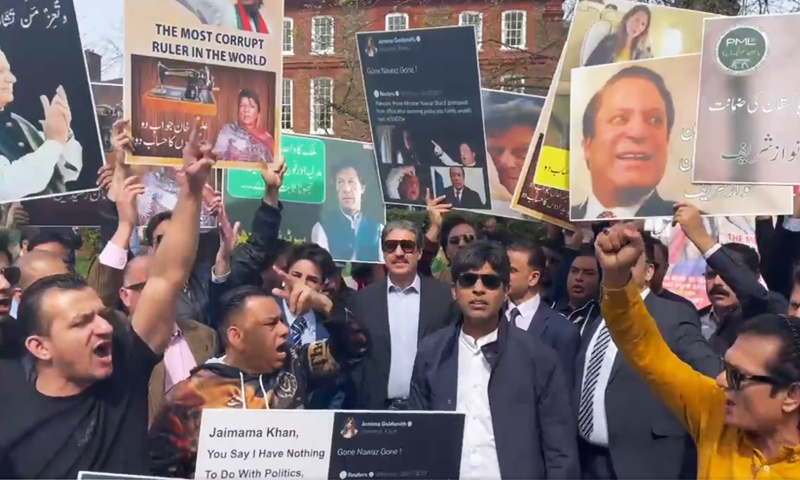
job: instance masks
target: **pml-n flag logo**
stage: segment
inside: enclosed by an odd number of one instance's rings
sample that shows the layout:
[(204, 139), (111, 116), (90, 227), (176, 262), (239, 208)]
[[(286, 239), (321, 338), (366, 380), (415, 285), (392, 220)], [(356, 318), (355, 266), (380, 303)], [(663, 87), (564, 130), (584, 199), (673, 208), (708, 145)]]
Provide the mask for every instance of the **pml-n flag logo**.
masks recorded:
[(763, 30), (754, 26), (737, 25), (727, 30), (719, 39), (716, 50), (716, 59), (720, 66), (728, 73), (734, 75), (747, 75), (762, 65), (767, 57), (769, 46), (768, 38)]

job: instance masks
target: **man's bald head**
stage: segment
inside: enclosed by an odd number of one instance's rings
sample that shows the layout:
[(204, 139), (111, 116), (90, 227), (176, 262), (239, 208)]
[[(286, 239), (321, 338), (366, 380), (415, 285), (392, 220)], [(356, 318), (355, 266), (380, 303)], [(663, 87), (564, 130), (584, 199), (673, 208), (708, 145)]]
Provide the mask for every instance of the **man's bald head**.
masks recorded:
[(147, 280), (152, 263), (154, 259), (154, 255), (143, 255), (141, 256), (136, 256), (126, 264), (124, 275), (123, 285), (126, 287), (143, 283)]
[(29, 252), (25, 255), (17, 258), (16, 265), (20, 270), (20, 278), (19, 287), (23, 290), (27, 289), (31, 284), (40, 279), (49, 276), (69, 273), (68, 267), (62, 258), (56, 254), (46, 251), (35, 250)]

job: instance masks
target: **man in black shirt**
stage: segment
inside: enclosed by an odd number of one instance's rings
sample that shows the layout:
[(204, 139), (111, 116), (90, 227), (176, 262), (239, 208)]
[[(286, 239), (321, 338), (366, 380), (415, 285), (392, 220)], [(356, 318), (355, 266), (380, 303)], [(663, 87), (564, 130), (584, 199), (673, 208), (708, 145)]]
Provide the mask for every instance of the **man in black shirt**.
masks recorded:
[(101, 299), (81, 278), (69, 274), (46, 277), (32, 284), (22, 295), (18, 315), (26, 352), (23, 359), (0, 360), (0, 478), (75, 478), (83, 470), (128, 474), (148, 474), (148, 452), (146, 440), (148, 384), (152, 369), (160, 360), (174, 332), (176, 298), (189, 276), (197, 248), (203, 189), (213, 162), (210, 150), (200, 147), (196, 125), (184, 153), (184, 164), (181, 175), (182, 185), (171, 226), (157, 251), (153, 269), (143, 290), (130, 326), (113, 325), (107, 320)]

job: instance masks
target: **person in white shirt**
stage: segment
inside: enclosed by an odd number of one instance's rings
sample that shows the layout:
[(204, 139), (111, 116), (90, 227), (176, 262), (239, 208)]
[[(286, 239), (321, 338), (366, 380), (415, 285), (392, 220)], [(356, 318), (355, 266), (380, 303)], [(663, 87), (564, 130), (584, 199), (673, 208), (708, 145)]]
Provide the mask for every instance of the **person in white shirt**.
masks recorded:
[(238, 0), (234, 6), (228, 0), (175, 0), (198, 17), (203, 24), (218, 26), (264, 34), (272, 34), (276, 31), (269, 25), (260, 10), (263, 6), (263, 0)]

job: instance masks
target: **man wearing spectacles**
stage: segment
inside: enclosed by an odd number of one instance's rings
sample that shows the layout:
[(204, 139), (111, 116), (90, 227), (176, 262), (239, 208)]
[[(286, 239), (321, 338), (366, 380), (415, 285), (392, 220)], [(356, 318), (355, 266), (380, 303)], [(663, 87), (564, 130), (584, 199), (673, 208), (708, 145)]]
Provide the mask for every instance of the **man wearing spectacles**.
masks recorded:
[(466, 412), (461, 462), (461, 478), (489, 479), (512, 478), (580, 478), (574, 414), (570, 408), (569, 391), (556, 353), (537, 339), (510, 324), (503, 309), (509, 291), (511, 266), (504, 247), (495, 242), (478, 241), (459, 251), (453, 262), (453, 294), (460, 314), (457, 322), (430, 335), (421, 343), (417, 355), (411, 389), (410, 406), (413, 410)]
[[(698, 479), (757, 478), (800, 478), (800, 318), (767, 313), (752, 317), (745, 322), (733, 345), (725, 354), (726, 369), (713, 379), (699, 373), (675, 354), (666, 341), (666, 334), (648, 313), (629, 273), (644, 248), (643, 240), (635, 228), (620, 224), (598, 237), (597, 248), (604, 276), (602, 311), (612, 337), (626, 360), (684, 426), (697, 444)], [(647, 451), (640, 444), (639, 453)]]
[(376, 410), (391, 408), (406, 409), (414, 360), (418, 343), (424, 336), (441, 328), (448, 323), (452, 296), (447, 285), (432, 278), (418, 275), (418, 265), (422, 252), (423, 235), (417, 224), (404, 220), (389, 222), (382, 232), (381, 243), (388, 272), (388, 277), (374, 283), (355, 293), (351, 298), (349, 305), (355, 316), (360, 319), (373, 340), (373, 347), (369, 356), (354, 373), (358, 408)]

